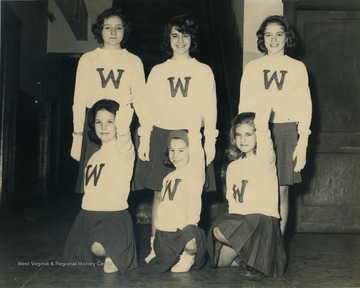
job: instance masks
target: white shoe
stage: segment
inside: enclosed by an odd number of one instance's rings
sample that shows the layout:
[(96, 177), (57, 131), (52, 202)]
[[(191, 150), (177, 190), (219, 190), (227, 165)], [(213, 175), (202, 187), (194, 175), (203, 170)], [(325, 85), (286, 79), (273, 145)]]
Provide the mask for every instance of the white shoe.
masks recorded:
[(148, 263), (154, 258), (156, 257), (156, 255), (153, 249), (151, 249), (150, 254), (145, 258), (145, 262)]
[(187, 253), (184, 251), (180, 256), (180, 258), (178, 262), (171, 268), (171, 272), (175, 273), (179, 273), (188, 272), (194, 263), (195, 255), (191, 255)]
[(153, 246), (154, 241), (154, 237), (151, 237), (150, 242), (151, 250), (149, 255), (145, 258), (145, 262), (148, 263), (154, 258), (156, 257), (156, 256)]
[(113, 273), (118, 272), (118, 268), (115, 265), (111, 259), (112, 258), (106, 257), (104, 264), (104, 272), (107, 273)]

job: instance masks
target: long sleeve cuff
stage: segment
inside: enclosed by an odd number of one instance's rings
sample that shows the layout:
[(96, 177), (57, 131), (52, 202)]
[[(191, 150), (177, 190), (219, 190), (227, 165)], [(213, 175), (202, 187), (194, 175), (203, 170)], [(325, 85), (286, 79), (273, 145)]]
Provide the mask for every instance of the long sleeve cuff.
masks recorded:
[(143, 138), (149, 137), (153, 129), (153, 126), (151, 125), (144, 125), (142, 123), (138, 129), (138, 135), (141, 137), (145, 137)]
[(311, 132), (309, 129), (307, 132), (301, 131), (298, 132), (299, 136), (298, 143), (297, 141), (297, 146), (304, 147), (305, 149), (308, 145), (308, 140), (309, 136), (311, 133)]
[(213, 141), (211, 142), (215, 143), (218, 136), (219, 132), (217, 129), (213, 129), (209, 130), (210, 129), (205, 129), (204, 131), (205, 141)]
[(79, 107), (73, 106), (73, 132), (83, 132), (85, 119), (85, 107), (81, 108)]

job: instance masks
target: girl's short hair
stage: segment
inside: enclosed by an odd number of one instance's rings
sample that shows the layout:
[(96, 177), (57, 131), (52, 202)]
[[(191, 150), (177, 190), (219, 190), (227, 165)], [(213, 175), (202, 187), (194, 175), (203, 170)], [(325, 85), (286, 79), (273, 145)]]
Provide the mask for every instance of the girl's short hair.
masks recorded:
[(173, 51), (171, 47), (170, 40), (170, 36), (172, 28), (175, 27), (175, 29), (181, 33), (185, 34), (189, 34), (191, 38), (191, 43), (190, 47), (189, 52), (199, 52), (198, 31), (198, 26), (196, 22), (189, 16), (185, 15), (179, 15), (170, 20), (168, 24), (165, 26), (163, 36), (162, 48), (167, 54), (171, 56), (173, 55)]
[(88, 128), (89, 126), (88, 135), (90, 140), (95, 143), (99, 145), (101, 145), (101, 141), (96, 134), (95, 129), (95, 124), (96, 116), (97, 112), (101, 110), (105, 110), (111, 113), (115, 116), (120, 106), (116, 101), (108, 99), (102, 99), (98, 101), (97, 101), (89, 111), (88, 114)]
[(232, 124), (229, 135), (229, 146), (227, 150), (226, 149), (226, 154), (229, 160), (232, 161), (245, 157), (245, 153), (244, 153), (237, 147), (236, 142), (236, 128), (243, 124), (248, 124), (252, 126), (253, 126), (255, 132), (256, 130), (254, 122), (255, 117), (255, 113), (251, 112), (245, 112), (239, 114), (235, 116), (231, 123)]
[(260, 52), (267, 54), (267, 49), (265, 46), (265, 42), (264, 38), (265, 32), (266, 27), (271, 23), (275, 23), (280, 25), (283, 29), (285, 33), (286, 39), (286, 41), (284, 49), (284, 54), (286, 55), (297, 47), (298, 41), (298, 39), (289, 21), (282, 16), (277, 15), (273, 15), (268, 17), (263, 21), (258, 30), (256, 34), (257, 36), (257, 47)]
[(91, 30), (94, 34), (95, 38), (99, 44), (103, 44), (104, 42), (103, 38), (102, 37), (102, 32), (105, 20), (111, 17), (117, 16), (118, 17), (122, 20), (124, 28), (124, 35), (122, 40), (120, 44), (122, 48), (123, 47), (131, 31), (131, 24), (127, 16), (123, 14), (122, 10), (119, 8), (115, 7), (104, 10), (101, 14), (99, 14), (97, 18), (96, 23), (92, 24)]

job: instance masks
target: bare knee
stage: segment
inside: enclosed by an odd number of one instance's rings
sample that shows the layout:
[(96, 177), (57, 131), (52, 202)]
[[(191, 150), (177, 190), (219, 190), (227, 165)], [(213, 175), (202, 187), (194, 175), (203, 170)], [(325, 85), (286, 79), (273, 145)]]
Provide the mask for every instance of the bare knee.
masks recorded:
[(219, 241), (222, 243), (229, 244), (227, 240), (218, 227), (215, 227), (213, 230), (214, 237)]
[(91, 248), (92, 252), (97, 256), (104, 256), (106, 255), (104, 247), (99, 243), (98, 242), (94, 242)]
[(235, 250), (229, 246), (225, 245), (222, 245), (220, 252), (219, 258), (217, 266), (220, 267), (237, 266), (237, 263), (235, 262), (234, 261), (237, 256), (238, 256)]
[(197, 246), (196, 239), (194, 238), (187, 242), (187, 243), (185, 247), (185, 251), (189, 253), (190, 254), (195, 254), (197, 250)]

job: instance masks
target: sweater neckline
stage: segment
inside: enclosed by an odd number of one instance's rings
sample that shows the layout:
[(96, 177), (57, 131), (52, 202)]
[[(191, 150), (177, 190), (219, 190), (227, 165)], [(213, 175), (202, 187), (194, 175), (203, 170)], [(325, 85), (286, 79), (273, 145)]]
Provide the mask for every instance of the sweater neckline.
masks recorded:
[(99, 47), (98, 48), (97, 46), (96, 51), (99, 51), (101, 53), (106, 51), (106, 53), (125, 53), (127, 51), (126, 48), (120, 49), (103, 49)]
[(173, 63), (183, 63), (193, 61), (196, 59), (192, 57), (193, 58), (184, 59), (180, 59), (176, 60), (172, 59), (168, 59), (167, 61)]

